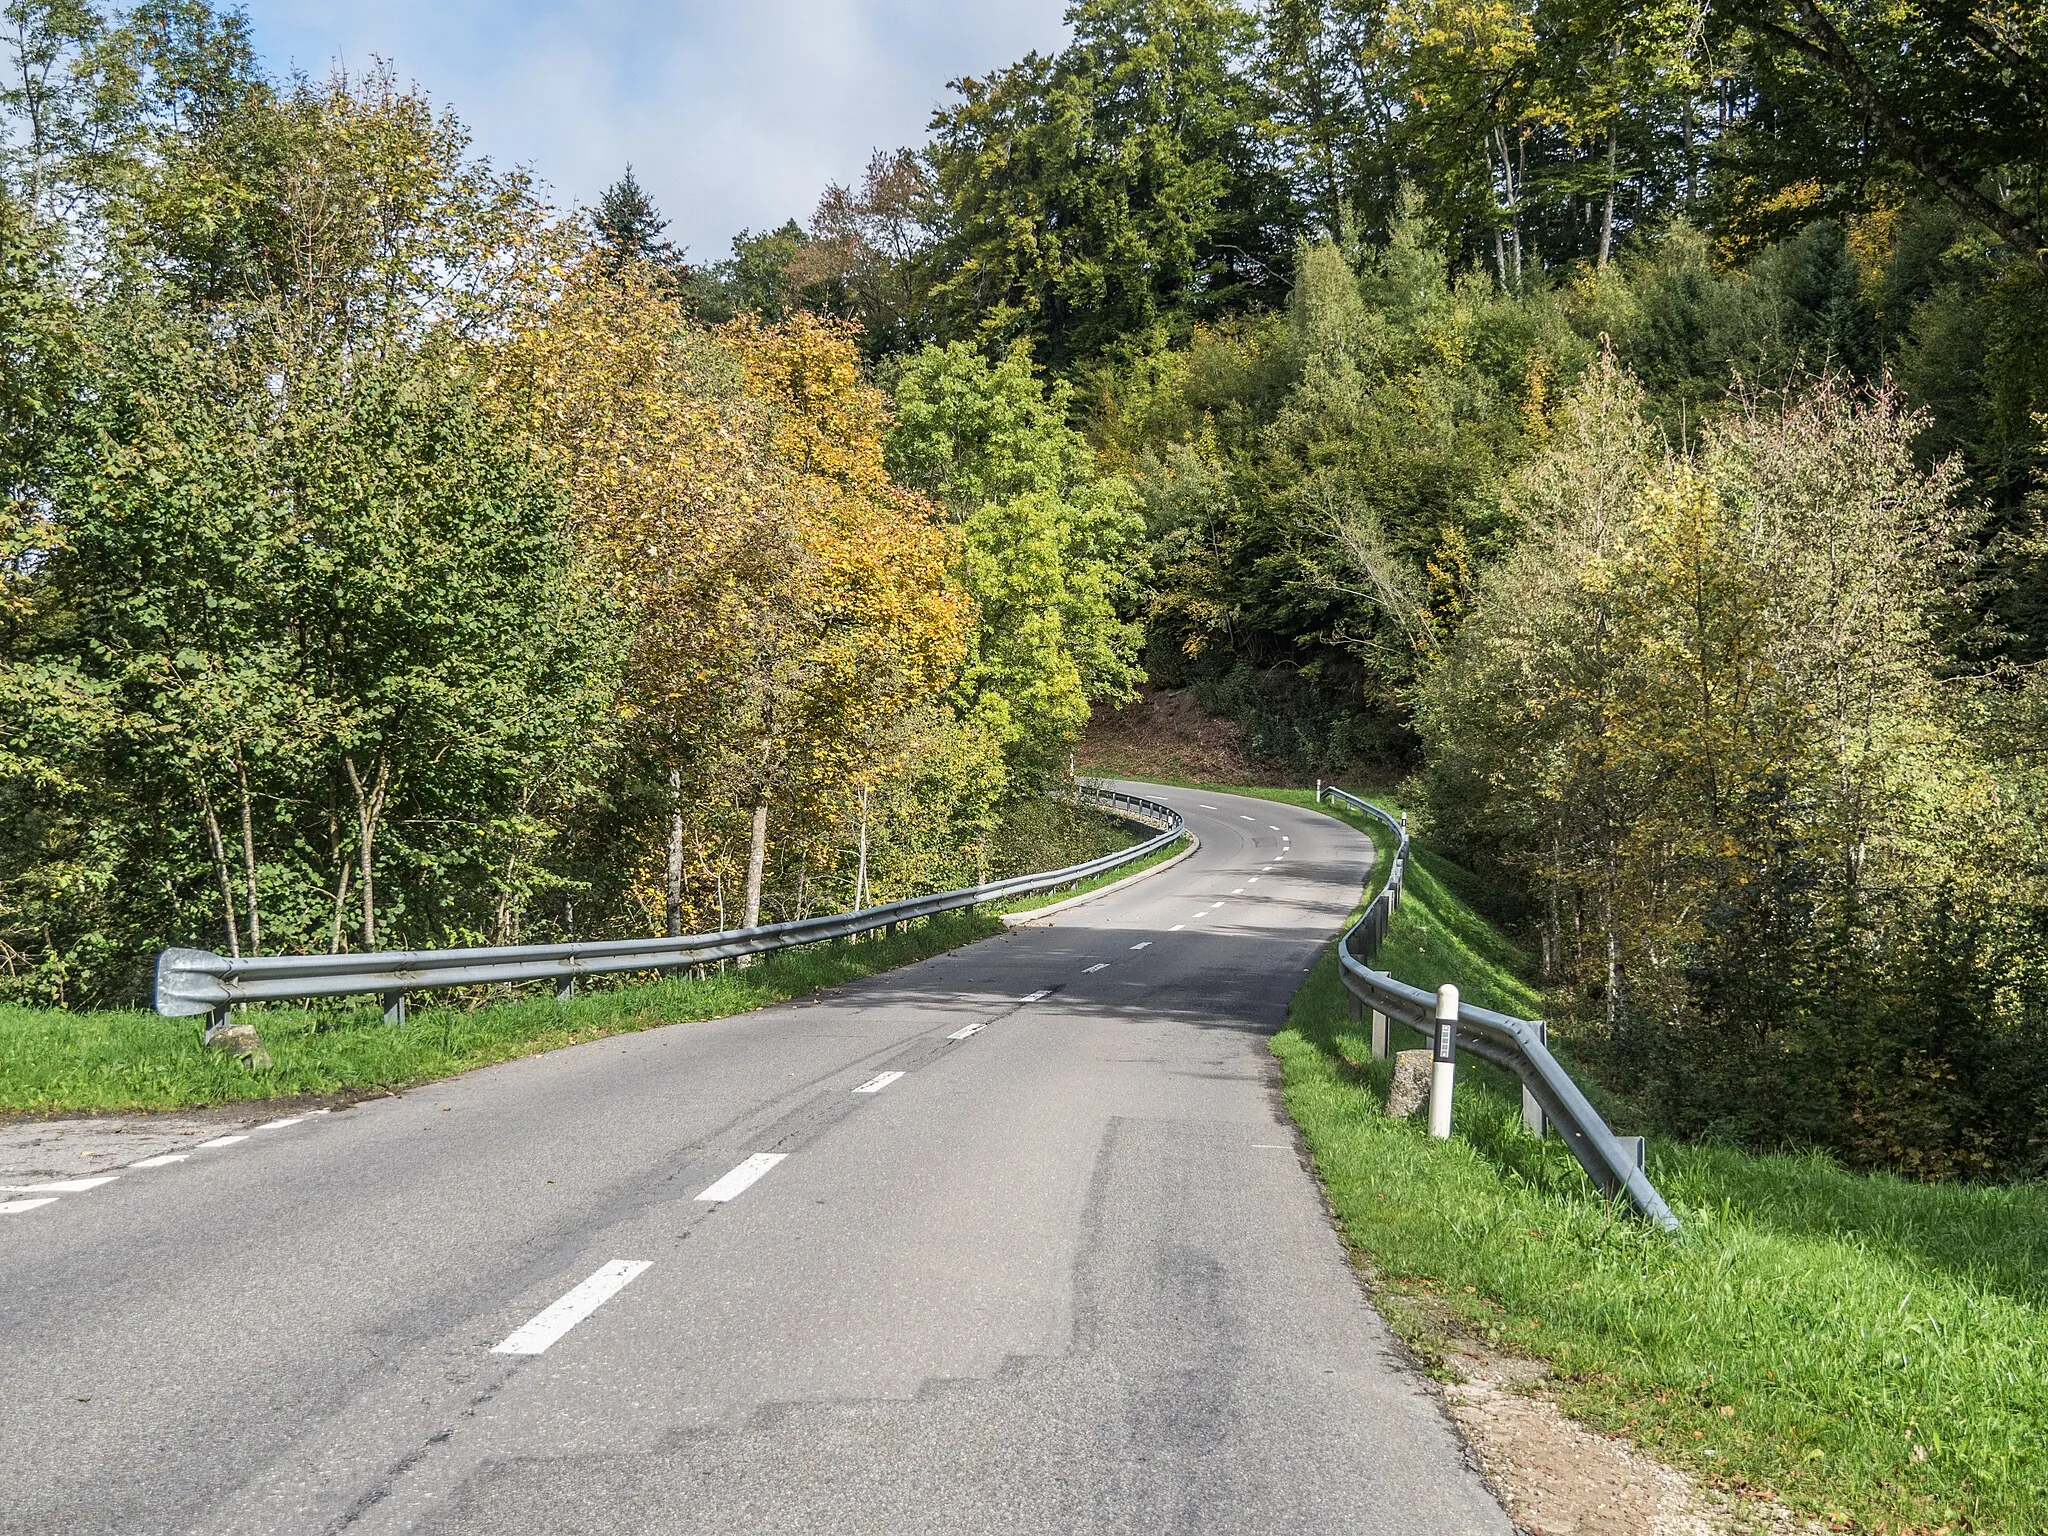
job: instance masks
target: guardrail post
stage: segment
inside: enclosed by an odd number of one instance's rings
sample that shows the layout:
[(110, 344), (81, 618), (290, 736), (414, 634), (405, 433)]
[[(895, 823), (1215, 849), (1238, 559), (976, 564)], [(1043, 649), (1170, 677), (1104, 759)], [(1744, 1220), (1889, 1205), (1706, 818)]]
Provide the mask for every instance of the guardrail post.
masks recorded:
[(1459, 991), (1454, 984), (1446, 983), (1438, 989), (1435, 1016), (1435, 1033), (1429, 1106), (1429, 1132), (1434, 1139), (1447, 1139), (1451, 1133)]
[[(1525, 1084), (1522, 1090), (1522, 1116), (1525, 1127), (1531, 1134), (1540, 1139), (1547, 1135), (1547, 1122), (1541, 1105)], [(1531, 1021), (1539, 1039), (1547, 1046), (1547, 1021)]]
[(575, 997), (576, 983), (574, 976), (565, 976), (557, 980), (555, 991), (555, 1001), (567, 1003)]
[(1376, 1009), (1371, 1012), (1371, 1055), (1374, 1060), (1386, 1060), (1389, 1054), (1389, 1027), (1386, 1015)]
[(392, 991), (382, 994), (383, 1019), (386, 1025), (399, 1026), (405, 1023), (407, 1011), (405, 991)]
[(215, 1037), (216, 1033), (229, 1025), (232, 1015), (232, 1004), (221, 1004), (211, 1009), (206, 1016), (207, 1021), (202, 1039), (209, 1042)]

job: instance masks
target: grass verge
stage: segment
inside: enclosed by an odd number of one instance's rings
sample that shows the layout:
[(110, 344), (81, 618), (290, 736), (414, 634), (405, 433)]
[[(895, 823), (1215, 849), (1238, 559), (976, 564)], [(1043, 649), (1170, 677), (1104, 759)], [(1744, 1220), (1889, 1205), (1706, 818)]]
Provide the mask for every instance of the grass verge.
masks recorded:
[(1187, 839), (1184, 835), (1149, 855), (1068, 887), (1002, 903), (990, 909), (999, 913), (1016, 914), (1035, 910), (1066, 901), (1129, 878), (1179, 855), (1187, 846)]
[[(1554, 1365), (1545, 1390), (1569, 1412), (1726, 1488), (1769, 1496), (1845, 1530), (2036, 1533), (2048, 1529), (2048, 1189), (1930, 1186), (1848, 1172), (1822, 1157), (1770, 1156), (1652, 1141), (1650, 1174), (1686, 1224), (1679, 1236), (1664, 1237), (1600, 1200), (1560, 1144), (1527, 1136), (1508, 1080), (1461, 1067), (1453, 1140), (1442, 1144), (1380, 1113), (1389, 1075), (1349, 1016), (1333, 952), (1327, 952), (1297, 994), (1287, 1027), (1274, 1040), (1289, 1108), (1303, 1132), (1349, 1245), (1371, 1265), (1383, 1311), (1428, 1360), (1457, 1331)], [(1517, 950), (1473, 909), (1464, 872), (1423, 852), (1382, 960), (1411, 984), (1457, 980), (1472, 999), (1528, 1015), (1537, 998), (1517, 971)]]
[(741, 1013), (893, 968), (1002, 931), (1000, 920), (985, 910), (938, 915), (892, 935), (816, 944), (767, 956), (754, 966), (592, 990), (566, 1003), (533, 996), (471, 1008), (422, 1002), (400, 1027), (385, 1026), (377, 1009), (268, 1007), (241, 1016), (258, 1027), (275, 1065), (259, 1074), (200, 1045), (200, 1020), (163, 1018), (141, 1010), (81, 1012), (0, 1006), (0, 1112), (26, 1113), (156, 1111), (271, 1098), (388, 1092), (444, 1078), (485, 1065), (627, 1031)]

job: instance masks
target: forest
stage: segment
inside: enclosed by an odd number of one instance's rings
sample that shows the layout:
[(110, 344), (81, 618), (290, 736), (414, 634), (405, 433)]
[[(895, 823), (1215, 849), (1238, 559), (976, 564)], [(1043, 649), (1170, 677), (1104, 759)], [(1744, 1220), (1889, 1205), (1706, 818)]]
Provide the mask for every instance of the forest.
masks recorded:
[(302, 951), (679, 931), (855, 905), (1008, 868), (1056, 835), (1046, 799), (1092, 711), (1170, 686), (1239, 721), (1275, 768), (1398, 791), (1426, 838), (1481, 873), (1540, 976), (1560, 1041), (1665, 1131), (1752, 1146), (1809, 1146), (1920, 1177), (2030, 1177), (2048, 1168), (2048, 458), (2048, 8), (2021, 0), (1932, 0), (1881, 8), (1818, 0), (1081, 0), (1064, 46), (952, 82), (923, 144), (875, 150), (864, 176), (717, 254), (683, 251), (629, 167), (593, 208), (556, 207), (533, 170), (491, 165), (450, 110), (392, 73), (276, 78), (259, 65), (241, 15), (194, 0), (11, 0), (5, 10), (0, 249), (0, 992), (75, 1007), (138, 997), (156, 946)]

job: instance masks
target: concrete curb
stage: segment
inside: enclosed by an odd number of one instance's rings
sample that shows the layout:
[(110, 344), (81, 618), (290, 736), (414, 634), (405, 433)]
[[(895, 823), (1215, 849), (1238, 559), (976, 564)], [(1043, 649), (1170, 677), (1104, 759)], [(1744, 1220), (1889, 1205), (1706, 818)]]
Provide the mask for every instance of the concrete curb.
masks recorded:
[(1187, 847), (1171, 858), (1138, 871), (1112, 883), (1074, 896), (1048, 906), (1033, 909), (1025, 912), (1001, 915), (1001, 921), (1008, 926), (1023, 926), (1058, 914), (1068, 909), (1107, 895), (1172, 868), (1198, 851), (1201, 845), (1198, 835), (1189, 829)]

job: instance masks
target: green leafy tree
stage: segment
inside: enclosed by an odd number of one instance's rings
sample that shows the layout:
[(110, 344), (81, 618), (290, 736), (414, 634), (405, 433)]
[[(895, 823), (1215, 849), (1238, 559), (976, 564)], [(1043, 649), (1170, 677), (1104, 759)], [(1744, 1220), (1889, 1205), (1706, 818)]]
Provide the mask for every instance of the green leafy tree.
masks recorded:
[(1184, 328), (1189, 319), (1279, 292), (1289, 211), (1284, 184), (1264, 152), (1255, 88), (1238, 67), (1255, 42), (1247, 13), (1221, 0), (1088, 0), (1069, 11), (1074, 41), (1055, 58), (1035, 54), (987, 78), (956, 81), (960, 102), (935, 116), (930, 154), (935, 185), (945, 208), (942, 239), (945, 276), (933, 293), (956, 326), (990, 344), (1028, 337), (1042, 361), (1061, 366), (1161, 325)]
[(905, 362), (896, 379), (897, 420), (888, 437), (888, 463), (899, 477), (930, 492), (952, 511), (966, 542), (961, 575), (978, 613), (956, 693), (967, 716), (987, 730), (1028, 778), (1059, 768), (1096, 702), (1121, 702), (1133, 696), (1142, 631), (1133, 619), (1143, 580), (1143, 521), (1135, 489), (1124, 477), (1097, 475), (1086, 442), (1066, 424), (1067, 391), (1047, 391), (1022, 346), (991, 363), (966, 344), (928, 348)]

